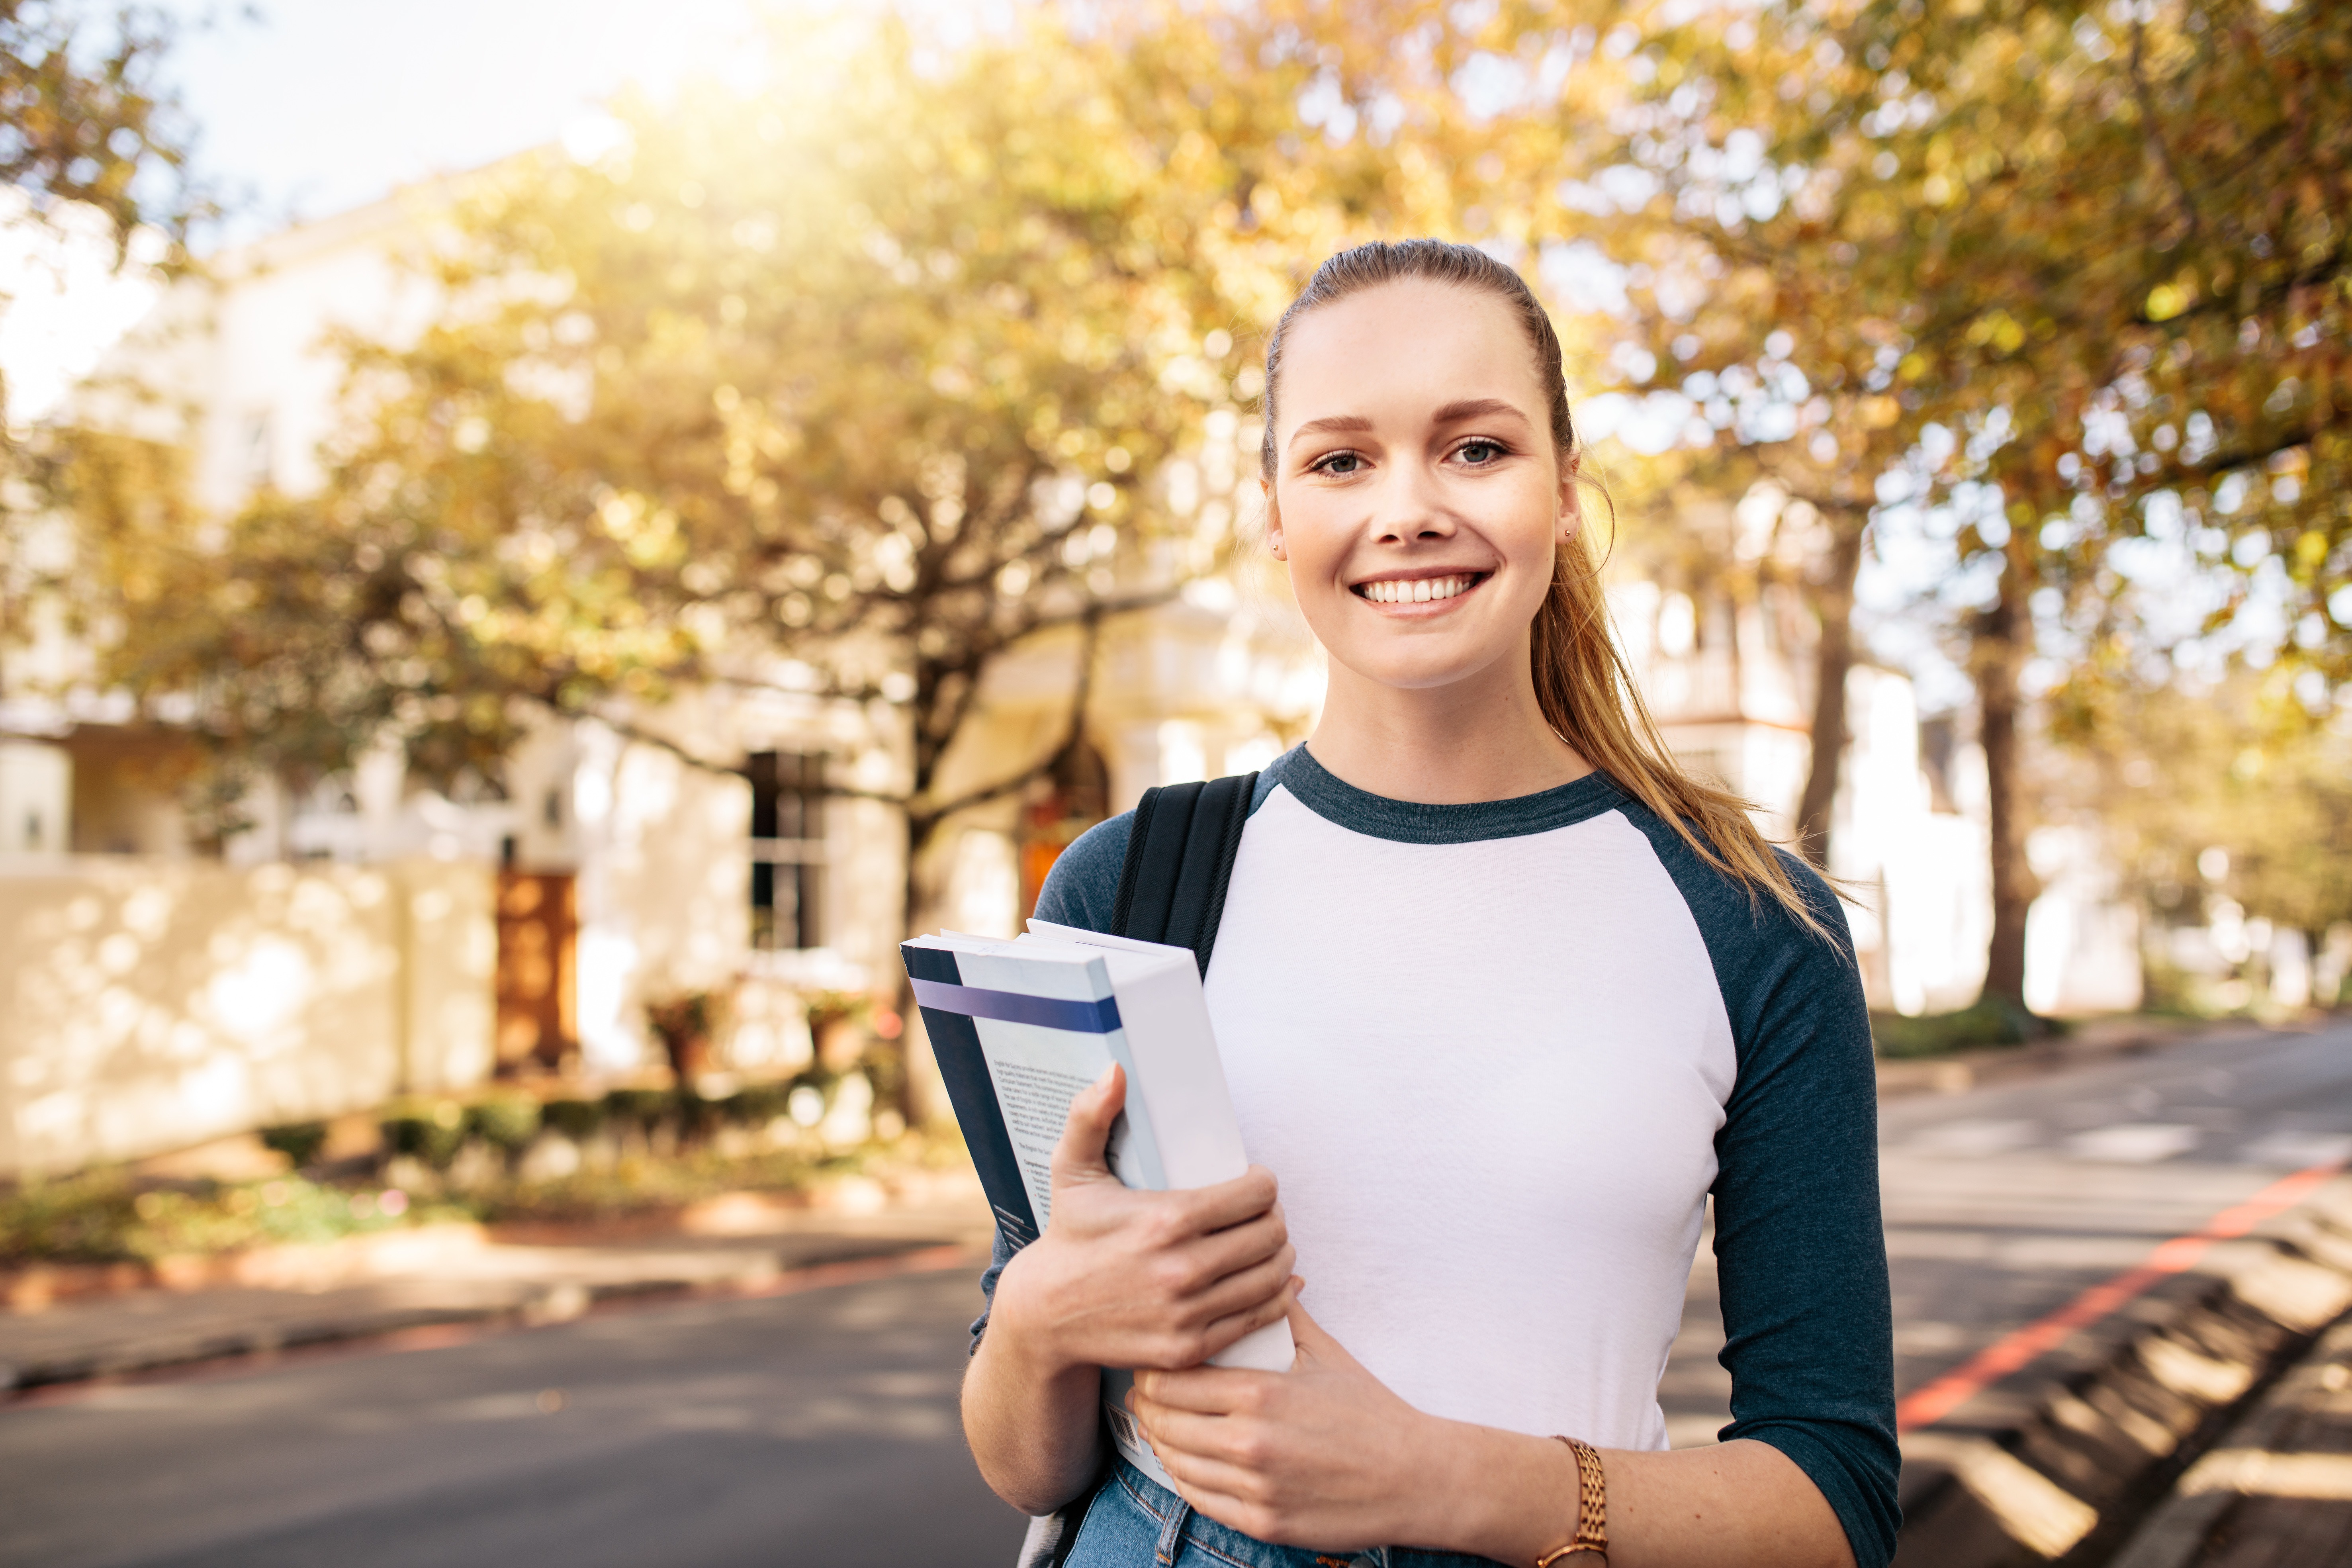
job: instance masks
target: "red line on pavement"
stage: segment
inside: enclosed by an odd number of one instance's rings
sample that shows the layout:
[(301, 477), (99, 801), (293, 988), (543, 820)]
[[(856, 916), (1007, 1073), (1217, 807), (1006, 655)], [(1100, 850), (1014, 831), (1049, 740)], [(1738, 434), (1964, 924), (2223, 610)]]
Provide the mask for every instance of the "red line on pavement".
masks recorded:
[(1906, 1432), (1940, 1420), (1990, 1384), (2015, 1372), (2063, 1343), (2070, 1335), (2100, 1321), (2165, 1279), (2190, 1268), (2218, 1242), (2244, 1236), (2265, 1220), (2302, 1201), (2345, 1167), (2343, 1161), (2318, 1163), (2278, 1181), (2246, 1201), (2221, 1212), (2203, 1229), (2163, 1242), (2138, 1266), (2089, 1289), (2060, 1310), (2004, 1337), (1957, 1368), (1931, 1381), (1900, 1400), (1896, 1408), (1896, 1431)]

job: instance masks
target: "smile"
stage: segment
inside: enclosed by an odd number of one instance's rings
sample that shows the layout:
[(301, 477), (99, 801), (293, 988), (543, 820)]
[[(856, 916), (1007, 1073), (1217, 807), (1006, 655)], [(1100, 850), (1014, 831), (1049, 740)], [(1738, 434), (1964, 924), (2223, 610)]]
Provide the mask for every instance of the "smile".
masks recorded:
[(1435, 577), (1379, 580), (1359, 584), (1351, 590), (1359, 595), (1377, 604), (1402, 604), (1423, 603), (1450, 599), (1465, 593), (1485, 578), (1485, 573), (1465, 573)]

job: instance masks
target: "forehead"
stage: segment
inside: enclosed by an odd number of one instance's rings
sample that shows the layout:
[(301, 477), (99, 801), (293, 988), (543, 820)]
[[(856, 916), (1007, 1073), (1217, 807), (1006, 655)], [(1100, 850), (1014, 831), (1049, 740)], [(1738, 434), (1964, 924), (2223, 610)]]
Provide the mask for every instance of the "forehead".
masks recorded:
[(1373, 287), (1297, 318), (1287, 333), (1279, 367), (1278, 420), (1284, 427), (1334, 414), (1403, 413), (1413, 405), (1434, 407), (1469, 398), (1501, 398), (1512, 402), (1540, 426), (1548, 400), (1539, 377), (1534, 346), (1517, 311), (1501, 298), (1484, 289), (1411, 279)]

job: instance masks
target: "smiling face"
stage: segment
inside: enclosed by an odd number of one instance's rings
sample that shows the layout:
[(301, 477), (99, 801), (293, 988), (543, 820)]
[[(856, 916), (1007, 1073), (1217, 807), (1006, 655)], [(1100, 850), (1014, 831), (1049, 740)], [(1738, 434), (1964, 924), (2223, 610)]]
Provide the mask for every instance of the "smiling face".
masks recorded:
[(1268, 542), (1288, 568), (1297, 603), (1333, 662), (1334, 696), (1349, 679), (1397, 689), (1427, 690), (1486, 678), (1528, 681), (1531, 624), (1551, 584), (1555, 548), (1579, 523), (1574, 490), (1549, 434), (1549, 403), (1527, 333), (1508, 304), (1481, 290), (1412, 278), (1376, 286), (1301, 316), (1291, 326), (1281, 355)]

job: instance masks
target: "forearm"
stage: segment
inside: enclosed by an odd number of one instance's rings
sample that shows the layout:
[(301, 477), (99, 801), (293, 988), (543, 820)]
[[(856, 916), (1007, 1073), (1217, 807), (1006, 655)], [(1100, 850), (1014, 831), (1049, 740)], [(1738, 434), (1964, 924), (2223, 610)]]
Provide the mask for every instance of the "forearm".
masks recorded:
[[(1768, 1444), (1745, 1440), (1672, 1452), (1604, 1451), (1610, 1568), (1720, 1568), (1768, 1564), (1775, 1568), (1852, 1568), (1853, 1558), (1843, 1528), (1818, 1489), (1794, 1462)], [(1554, 1440), (1454, 1423), (1436, 1423), (1426, 1447), (1442, 1469), (1432, 1474), (1413, 1544), (1474, 1553), (1506, 1563), (1532, 1564), (1572, 1537), (1577, 1512), (1577, 1473), (1572, 1453)], [(1570, 1558), (1559, 1568), (1580, 1568), (1590, 1558)]]
[(985, 1480), (1002, 1499), (1033, 1516), (1048, 1513), (1077, 1496), (1100, 1466), (1100, 1369), (1090, 1365), (1052, 1366), (1029, 1353), (1016, 1325), (1002, 1334), (993, 1322), (969, 1363), (961, 1395), (965, 1435)]

